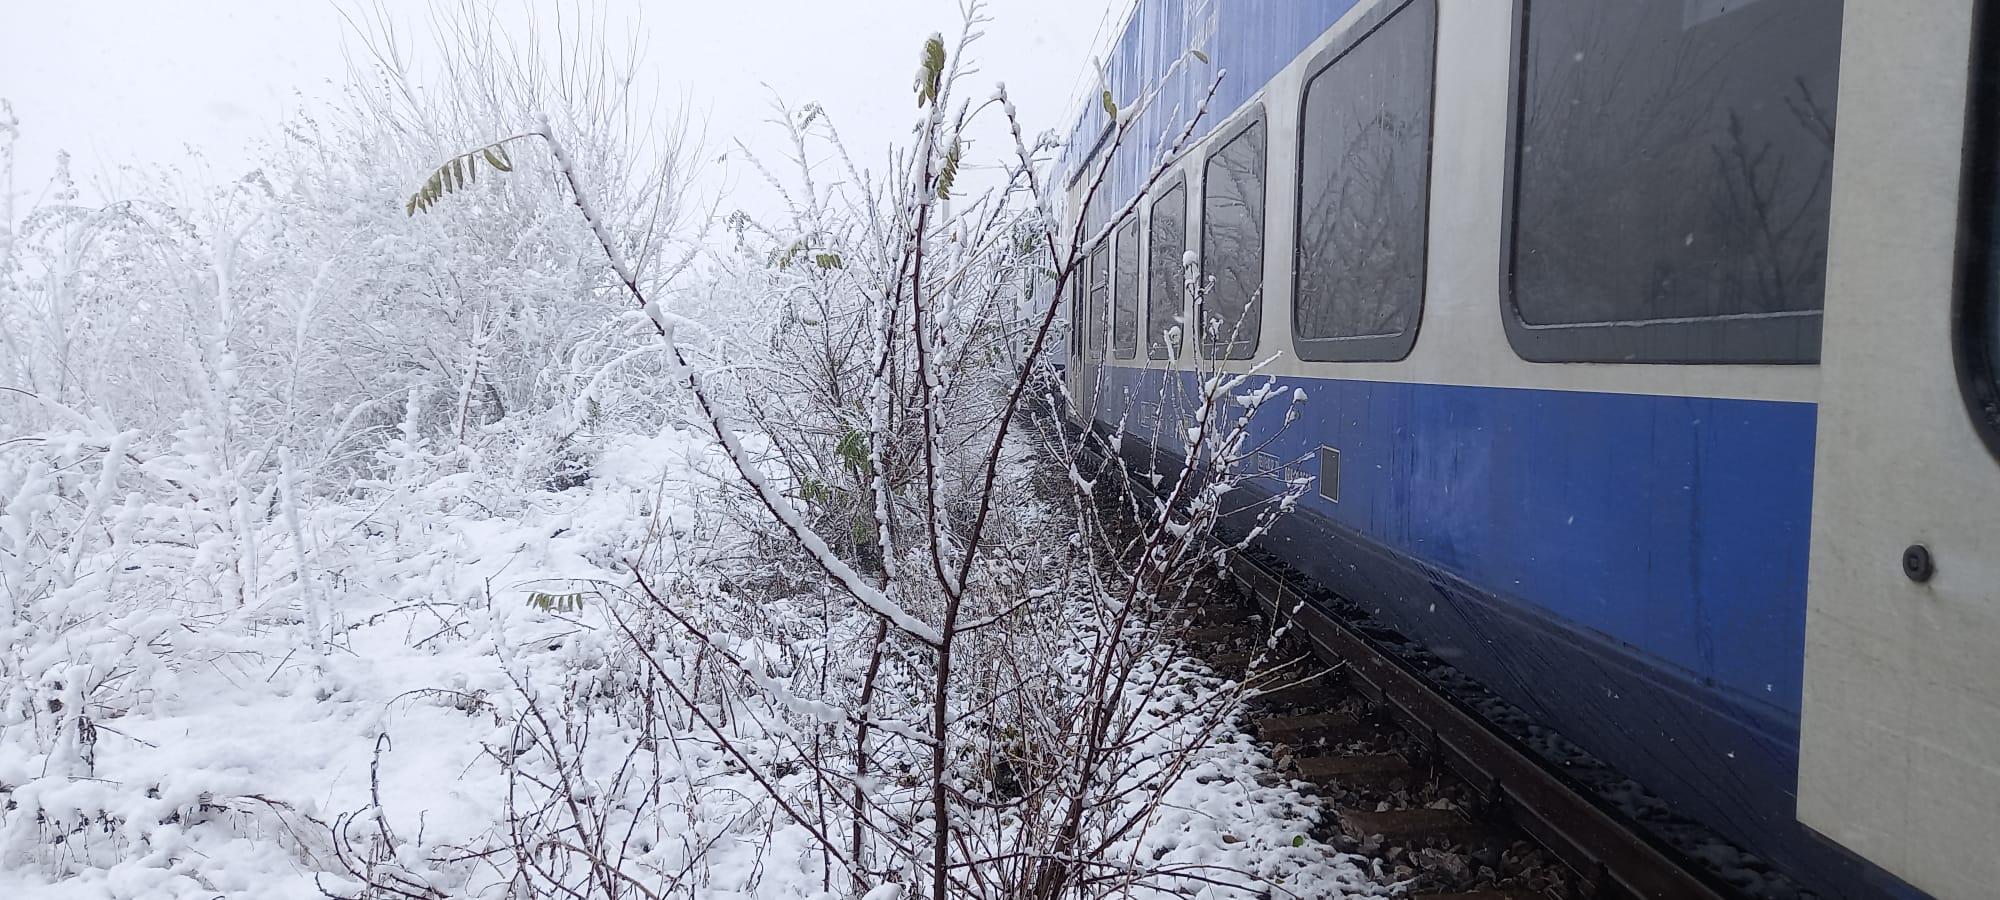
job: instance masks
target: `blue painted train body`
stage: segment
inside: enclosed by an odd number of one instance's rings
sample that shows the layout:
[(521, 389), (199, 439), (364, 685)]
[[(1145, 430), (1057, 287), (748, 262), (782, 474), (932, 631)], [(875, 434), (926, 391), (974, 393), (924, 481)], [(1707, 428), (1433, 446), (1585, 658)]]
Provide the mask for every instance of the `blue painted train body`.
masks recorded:
[[(1803, 403), (1286, 377), (1309, 397), (1295, 423), (1259, 422), (1250, 442), (1319, 481), (1318, 446), (1340, 446), (1337, 502), (1315, 489), (1259, 545), (1661, 796), (1680, 814), (1704, 823), (1790, 869), (1856, 884), (1875, 876), (1798, 827), (1794, 817), (1816, 407)], [(1195, 393), (1191, 374), (1107, 366), (1101, 387), (1107, 411)], [(1173, 472), (1180, 461), (1148, 442), (1141, 415), (1127, 421), (1126, 456), (1137, 472)], [(1185, 383), (1162, 390), (1162, 377), (1181, 377)]]

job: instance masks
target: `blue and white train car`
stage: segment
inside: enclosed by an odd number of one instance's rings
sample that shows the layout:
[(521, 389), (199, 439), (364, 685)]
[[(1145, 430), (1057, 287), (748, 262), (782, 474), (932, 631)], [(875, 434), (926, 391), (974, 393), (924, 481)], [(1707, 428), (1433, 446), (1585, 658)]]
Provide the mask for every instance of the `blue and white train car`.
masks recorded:
[[(1077, 120), (1065, 169), (1089, 259), (1071, 302), (1077, 332), (1067, 370), (1075, 408), (1105, 423), (1142, 417), (1167, 382), (1259, 364), (1310, 395), (1302, 417), (1271, 449), (1317, 478), (1317, 488), (1262, 546), (1352, 600), (1668, 801), (1826, 896), (2000, 897), (2000, 387), (1994, 208), (2000, 197), (2000, 0), (1140, 0), (1105, 63), (1112, 99), (1141, 109), (1120, 141), (1094, 101)], [(1226, 72), (1196, 138), (1141, 195), (1148, 171), (1219, 72)], [(1193, 251), (1202, 292), (1183, 291), (1182, 254)]]

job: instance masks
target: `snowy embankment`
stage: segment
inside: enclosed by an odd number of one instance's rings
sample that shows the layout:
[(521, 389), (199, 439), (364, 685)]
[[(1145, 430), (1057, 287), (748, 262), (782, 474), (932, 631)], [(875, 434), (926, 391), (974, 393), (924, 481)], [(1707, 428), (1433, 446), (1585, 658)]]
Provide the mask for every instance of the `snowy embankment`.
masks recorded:
[[(523, 865), (518, 848), (569, 834), (539, 780), (579, 779), (585, 819), (620, 847), (625, 870), (672, 895), (710, 897), (851, 897), (804, 828), (775, 811), (755, 782), (758, 770), (807, 779), (786, 757), (803, 751), (783, 715), (741, 705), (707, 712), (756, 763), (749, 770), (702, 725), (671, 709), (630, 715), (646, 664), (622, 637), (637, 614), (624, 561), (642, 552), (681, 557), (684, 571), (701, 572), (705, 556), (752, 553), (720, 478), (727, 466), (698, 434), (669, 430), (659, 438), (612, 441), (585, 484), (563, 492), (518, 492), (467, 473), (300, 515), (309, 578), (263, 605), (191, 619), (173, 605), (95, 622), (112, 604), (89, 606), (47, 645), (16, 644), (10, 652), (70, 659), (28, 699), (46, 713), (0, 730), (0, 897), (369, 897), (357, 869), (418, 896), (504, 897)], [(1219, 876), (1162, 885), (1162, 894), (1330, 897), (1373, 890), (1357, 867), (1303, 835), (1319, 816), (1312, 800), (1273, 775), (1274, 763), (1242, 734), (1213, 737), (1167, 795), (1133, 854)], [(735, 596), (737, 585), (711, 584), (669, 601), (693, 622), (808, 614), (781, 602)], [(653, 647), (660, 672), (700, 691), (699, 642), (686, 634)], [(81, 686), (123, 678), (127, 708), (76, 710)], [(1176, 708), (1206, 683), (1199, 675), (1154, 697), (1157, 720), (1170, 732)], [(301, 571), (289, 546), (264, 548), (266, 586)], [(1277, 888), (1229, 889), (1233, 870), (1272, 880)], [(745, 659), (781, 659), (786, 648), (735, 647)], [(523, 765), (551, 751), (574, 755), (573, 766)], [(314, 609), (323, 610), (330, 646), (313, 647)]]

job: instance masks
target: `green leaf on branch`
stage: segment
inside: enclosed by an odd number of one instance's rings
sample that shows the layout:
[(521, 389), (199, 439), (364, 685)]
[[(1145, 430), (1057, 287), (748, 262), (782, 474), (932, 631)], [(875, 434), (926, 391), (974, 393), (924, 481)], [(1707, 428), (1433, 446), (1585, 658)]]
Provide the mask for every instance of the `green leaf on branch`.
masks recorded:
[(542, 592), (531, 592), (527, 603), (545, 612), (565, 612), (580, 611), (584, 604), (584, 594), (579, 592), (563, 594), (553, 594)]
[(406, 199), (406, 215), (413, 216), (418, 212), (427, 212), (445, 196), (463, 189), (476, 180), (477, 171), (482, 162), (497, 172), (506, 173), (514, 170), (505, 149), (505, 144), (524, 135), (505, 139), (451, 158), (432, 171), (419, 190)]
[(867, 435), (857, 429), (851, 429), (841, 438), (836, 447), (836, 454), (853, 475), (858, 479), (869, 477), (872, 473), (869, 444)]
[(938, 99), (945, 60), (945, 48), (941, 34), (934, 34), (924, 42), (921, 58), (920, 67), (916, 85), (917, 103), (919, 107)]
[(782, 251), (773, 251), (771, 257), (773, 265), (780, 270), (788, 269), (795, 259), (807, 249), (804, 240), (802, 239), (794, 242)]
[(937, 181), (937, 196), (942, 200), (949, 197), (959, 169), (962, 157), (962, 143), (955, 136), (945, 155)]

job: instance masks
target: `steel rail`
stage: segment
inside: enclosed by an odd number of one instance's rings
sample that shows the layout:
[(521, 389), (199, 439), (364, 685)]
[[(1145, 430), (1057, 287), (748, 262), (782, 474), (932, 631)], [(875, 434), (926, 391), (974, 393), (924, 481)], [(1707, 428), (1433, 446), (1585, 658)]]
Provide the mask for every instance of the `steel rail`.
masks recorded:
[(1325, 592), (1299, 586), (1263, 564), (1240, 555), (1231, 562), (1236, 581), (1274, 621), (1292, 620), (1321, 657), (1347, 664), (1347, 677), (1428, 739), (1435, 754), (1514, 824), (1578, 873), (1586, 882), (1584, 896), (1602, 900), (1729, 900), (1739, 895), (1686, 864), (1622, 816), (1607, 809), (1548, 766), (1530, 750), (1430, 684), (1421, 674), (1314, 601)]

